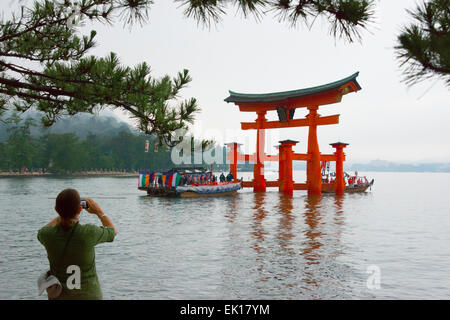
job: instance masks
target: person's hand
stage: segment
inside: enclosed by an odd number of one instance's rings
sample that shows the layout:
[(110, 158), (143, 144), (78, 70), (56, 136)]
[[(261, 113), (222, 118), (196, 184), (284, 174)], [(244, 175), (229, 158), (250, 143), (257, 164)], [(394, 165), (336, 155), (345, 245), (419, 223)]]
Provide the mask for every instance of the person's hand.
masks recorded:
[(104, 228), (105, 227), (110, 227), (114, 229), (114, 234), (117, 235), (117, 231), (113, 223), (109, 217), (105, 215), (99, 205), (93, 200), (89, 198), (85, 198), (88, 205), (87, 211), (92, 214), (96, 214), (97, 216), (100, 220)]
[(88, 206), (89, 207), (85, 210), (92, 214), (101, 215), (103, 215), (103, 212), (99, 205), (92, 199), (91, 198), (87, 198), (85, 199)]

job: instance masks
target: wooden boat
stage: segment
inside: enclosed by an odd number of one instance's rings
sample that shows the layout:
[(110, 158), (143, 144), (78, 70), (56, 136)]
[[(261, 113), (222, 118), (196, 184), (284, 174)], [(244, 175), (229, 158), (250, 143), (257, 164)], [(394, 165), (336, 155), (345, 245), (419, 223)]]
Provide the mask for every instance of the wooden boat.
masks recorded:
[(359, 193), (364, 192), (369, 188), (371, 188), (374, 183), (374, 179), (372, 179), (369, 183), (357, 184), (350, 185), (346, 186), (345, 191), (345, 192), (350, 193)]
[[(355, 176), (352, 176), (345, 172), (344, 173), (344, 177), (346, 184), (345, 193), (360, 193), (365, 192), (374, 185), (374, 178), (369, 182), (365, 176), (359, 177), (355, 171)], [(322, 181), (325, 183), (329, 183), (328, 181), (329, 177), (334, 177), (337, 175), (334, 173), (326, 172), (324, 169), (322, 172)], [(335, 188), (328, 188), (325, 190), (324, 188), (323, 192), (328, 193), (333, 193)]]
[(237, 191), (241, 189), (241, 182), (239, 179), (238, 181), (228, 182), (213, 184), (191, 185), (172, 187), (155, 187), (151, 186), (138, 189), (147, 191), (147, 194), (151, 196), (174, 197), (180, 197), (187, 198), (205, 196), (217, 196), (232, 195), (237, 193)]
[(211, 196), (217, 196), (232, 195), (237, 193), (237, 191), (241, 189), (241, 180), (236, 181), (219, 183), (215, 184), (195, 185), (187, 186), (180, 186), (176, 188), (176, 193), (181, 197), (188, 197)]
[(174, 197), (181, 197), (186, 198), (191, 197), (210, 196), (217, 196), (232, 195), (242, 188), (241, 184), (241, 180), (234, 180), (230, 181), (216, 182), (212, 172), (208, 172), (202, 168), (198, 169), (189, 168), (184, 170), (174, 169), (165, 173), (145, 172), (141, 172), (139, 177), (138, 190), (146, 191), (149, 196)]

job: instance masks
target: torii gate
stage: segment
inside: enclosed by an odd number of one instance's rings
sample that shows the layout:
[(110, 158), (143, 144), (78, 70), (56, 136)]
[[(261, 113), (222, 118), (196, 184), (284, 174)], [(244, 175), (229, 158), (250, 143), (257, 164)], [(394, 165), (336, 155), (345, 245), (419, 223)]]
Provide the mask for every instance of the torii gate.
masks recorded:
[[(242, 130), (257, 129), (257, 140), (256, 153), (252, 155), (243, 155), (238, 152), (238, 143), (226, 144), (230, 149), (228, 156), (230, 163), (230, 170), (236, 180), (237, 174), (237, 161), (254, 161), (254, 180), (250, 182), (243, 182), (243, 187), (253, 187), (254, 192), (265, 192), (267, 187), (279, 187), (280, 192), (292, 194), (294, 190), (308, 190), (308, 194), (321, 194), (322, 190), (333, 190), (337, 193), (344, 193), (345, 185), (343, 177), (343, 162), (345, 158), (343, 151), (347, 144), (339, 142), (330, 145), (337, 149), (333, 155), (320, 154), (317, 137), (317, 126), (339, 124), (339, 115), (321, 116), (317, 113), (319, 106), (341, 102), (342, 96), (351, 92), (356, 92), (361, 89), (356, 79), (358, 72), (346, 78), (327, 84), (315, 87), (283, 92), (260, 94), (246, 94), (229, 91), (230, 95), (224, 100), (238, 105), (241, 112), (256, 112), (257, 118), (254, 123), (241, 122)], [(280, 141), (279, 156), (266, 155), (264, 151), (265, 143), (265, 129), (300, 127), (309, 127), (308, 142), (308, 149), (306, 154), (294, 154), (292, 148), (298, 141), (287, 140)], [(307, 161), (307, 184), (295, 184), (292, 180), (292, 160), (300, 160)], [(327, 185), (322, 183), (320, 161), (336, 161), (336, 183)], [(266, 181), (264, 177), (264, 161), (279, 161), (279, 181)], [(294, 119), (295, 108), (307, 107), (309, 114), (304, 119)], [(277, 110), (279, 121), (267, 121), (265, 117), (267, 112)]]

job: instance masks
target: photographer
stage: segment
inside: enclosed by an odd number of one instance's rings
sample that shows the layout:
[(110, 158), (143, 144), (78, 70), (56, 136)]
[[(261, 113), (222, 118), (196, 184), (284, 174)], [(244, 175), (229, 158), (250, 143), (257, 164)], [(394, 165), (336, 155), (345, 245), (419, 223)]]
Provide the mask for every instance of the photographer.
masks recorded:
[(84, 209), (88, 212), (97, 216), (102, 223), (102, 227), (90, 224), (83, 225), (79, 224), (78, 219), (83, 208), (79, 194), (75, 189), (65, 189), (59, 193), (56, 199), (55, 209), (59, 216), (38, 231), (38, 239), (45, 248), (50, 265), (50, 274), (58, 279), (60, 284), (56, 295), (53, 290), (55, 286), (49, 287), (49, 281), (38, 284), (41, 292), (46, 287), (49, 299), (75, 299), (79, 300), (90, 299), (102, 299), (103, 297), (96, 271), (94, 246), (104, 242), (112, 242), (117, 232), (115, 227), (110, 218), (106, 216), (98, 204), (90, 198), (85, 199)]

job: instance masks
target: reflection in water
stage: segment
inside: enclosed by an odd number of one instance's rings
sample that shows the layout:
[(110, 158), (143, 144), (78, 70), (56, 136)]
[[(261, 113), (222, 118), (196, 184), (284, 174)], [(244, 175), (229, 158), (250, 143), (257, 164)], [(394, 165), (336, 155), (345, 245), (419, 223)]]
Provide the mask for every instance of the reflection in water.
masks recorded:
[(334, 220), (334, 229), (333, 238), (335, 242), (335, 249), (334, 256), (336, 257), (340, 255), (344, 254), (343, 247), (341, 242), (342, 234), (345, 224), (345, 218), (343, 206), (345, 195), (335, 195), (334, 201), (334, 205), (335, 213), (333, 220)]
[(293, 200), (292, 196), (279, 193), (279, 202), (278, 206), (281, 216), (278, 227), (278, 235), (277, 237), (280, 243), (281, 248), (285, 250), (289, 254), (293, 254), (295, 253), (291, 246), (291, 239), (295, 237), (295, 235), (292, 231), (292, 227), (295, 220), (295, 218), (292, 212), (294, 208), (293, 204)]
[[(266, 216), (267, 212), (265, 208), (265, 204), (266, 192), (258, 192), (253, 194), (254, 195), (253, 230), (252, 234), (256, 240), (253, 246), (254, 250), (258, 253), (262, 253), (263, 251), (262, 242), (263, 244), (265, 232), (262, 223)], [(256, 258), (259, 260), (259, 257)]]
[[(264, 250), (269, 248), (268, 244), (264, 245), (265, 236), (266, 232), (263, 226), (263, 222), (268, 212), (266, 208), (267, 205), (266, 200), (267, 195), (266, 192), (258, 192), (253, 194), (254, 198), (253, 215), (252, 235), (255, 240), (252, 247), (256, 254), (255, 260), (258, 273), (259, 277), (255, 282), (264, 283), (269, 281), (271, 277), (267, 273), (265, 265), (267, 262), (265, 257), (269, 250)], [(259, 286), (255, 287), (260, 291), (264, 291), (263, 287)]]
[(33, 192), (32, 191), (31, 186), (33, 182), (33, 178), (27, 177), (15, 177), (13, 178), (5, 179), (7, 183), (7, 187), (5, 190), (8, 194), (19, 195), (28, 195)]
[(336, 225), (343, 226), (344, 224), (345, 219), (344, 218), (343, 203), (345, 196), (346, 195), (335, 195), (335, 201), (334, 201), (336, 212), (334, 219)]
[(320, 204), (322, 197), (319, 195), (308, 195), (305, 200), (305, 210), (304, 214), (305, 218), (305, 222), (308, 228), (305, 233), (307, 240), (303, 249), (303, 254), (305, 257), (307, 264), (316, 264), (320, 263), (320, 255), (318, 249), (323, 245), (320, 241), (323, 234), (318, 228), (319, 224), (321, 221), (321, 208)]
[(307, 288), (311, 286), (317, 287), (319, 280), (313, 269), (310, 268), (311, 265), (319, 265), (321, 261), (321, 257), (318, 249), (323, 245), (320, 241), (323, 234), (318, 230), (319, 224), (321, 220), (320, 203), (322, 199), (320, 195), (307, 195), (305, 199), (305, 210), (304, 214), (305, 222), (307, 228), (305, 232), (304, 232), (307, 239), (303, 244), (302, 253), (306, 261), (306, 264), (304, 268), (304, 276), (302, 280), (305, 282)]
[(264, 284), (272, 283), (271, 292), (282, 291), (289, 287), (299, 293), (306, 290), (310, 298), (324, 296), (324, 291), (332, 295), (341, 286), (346, 286), (339, 277), (344, 266), (335, 259), (342, 253), (342, 247), (340, 239), (344, 223), (343, 196), (329, 197), (310, 195), (299, 197), (288, 196), (280, 193), (255, 193), (251, 195), (253, 202), (251, 207), (252, 211), (251, 228), (252, 241), (251, 247), (254, 252), (256, 270), (258, 275), (255, 279), (256, 288), (263, 296), (267, 288)]
[(227, 203), (226, 211), (225, 213), (225, 217), (230, 221), (228, 222), (233, 223), (237, 216), (238, 212), (238, 205), (241, 200), (237, 194), (236, 196), (232, 196)]

